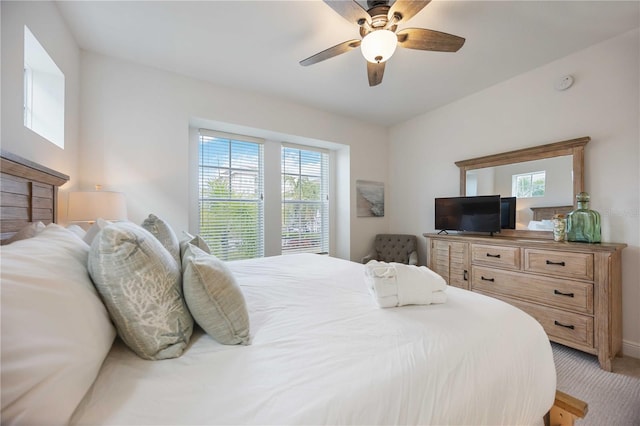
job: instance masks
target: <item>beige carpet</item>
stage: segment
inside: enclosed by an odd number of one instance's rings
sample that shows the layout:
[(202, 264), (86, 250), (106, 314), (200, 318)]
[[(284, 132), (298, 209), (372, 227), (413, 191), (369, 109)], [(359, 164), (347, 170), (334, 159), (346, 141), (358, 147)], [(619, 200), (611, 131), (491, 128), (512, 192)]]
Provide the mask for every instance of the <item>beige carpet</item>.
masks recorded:
[(562, 391), (582, 400), (589, 404), (589, 409), (586, 417), (576, 422), (576, 426), (640, 426), (640, 361), (633, 359), (617, 359), (614, 365), (614, 372), (608, 372), (600, 369), (596, 356), (588, 354), (555, 343), (552, 344), (557, 373), (557, 388)]

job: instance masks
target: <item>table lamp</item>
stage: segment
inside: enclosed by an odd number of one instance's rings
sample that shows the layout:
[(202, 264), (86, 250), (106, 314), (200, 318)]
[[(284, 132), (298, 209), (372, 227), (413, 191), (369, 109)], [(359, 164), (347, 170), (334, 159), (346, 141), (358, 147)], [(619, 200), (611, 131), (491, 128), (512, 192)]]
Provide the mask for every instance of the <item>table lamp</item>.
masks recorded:
[(99, 218), (111, 221), (118, 221), (127, 220), (127, 212), (125, 194), (118, 192), (106, 191), (102, 191), (101, 186), (96, 185), (96, 191), (80, 191), (70, 192), (68, 196), (68, 203), (67, 222), (86, 222), (93, 223)]

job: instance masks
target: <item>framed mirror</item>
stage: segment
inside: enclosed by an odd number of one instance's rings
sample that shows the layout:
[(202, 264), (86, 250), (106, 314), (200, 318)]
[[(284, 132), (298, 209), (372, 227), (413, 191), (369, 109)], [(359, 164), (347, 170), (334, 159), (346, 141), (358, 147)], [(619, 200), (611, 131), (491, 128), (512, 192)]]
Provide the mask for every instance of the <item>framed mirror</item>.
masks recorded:
[(576, 195), (584, 190), (584, 147), (590, 140), (590, 136), (574, 139), (455, 162), (460, 169), (460, 196), (467, 196), (500, 194), (503, 198), (516, 197), (516, 222), (515, 229), (503, 229), (500, 235), (509, 236), (544, 238), (552, 238), (552, 225), (551, 220), (554, 214), (561, 213), (565, 214), (574, 209)]

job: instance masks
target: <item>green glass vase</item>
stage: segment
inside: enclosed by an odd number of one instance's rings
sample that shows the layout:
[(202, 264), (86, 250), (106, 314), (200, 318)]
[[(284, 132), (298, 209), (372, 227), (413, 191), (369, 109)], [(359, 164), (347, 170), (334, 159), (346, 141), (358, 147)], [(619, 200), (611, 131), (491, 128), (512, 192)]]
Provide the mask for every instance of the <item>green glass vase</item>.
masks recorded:
[(597, 243), (601, 242), (601, 219), (600, 214), (596, 211), (589, 209), (589, 202), (590, 198), (589, 194), (585, 192), (581, 192), (576, 196), (577, 200), (577, 209), (568, 213), (566, 221), (566, 233), (568, 241), (593, 243)]

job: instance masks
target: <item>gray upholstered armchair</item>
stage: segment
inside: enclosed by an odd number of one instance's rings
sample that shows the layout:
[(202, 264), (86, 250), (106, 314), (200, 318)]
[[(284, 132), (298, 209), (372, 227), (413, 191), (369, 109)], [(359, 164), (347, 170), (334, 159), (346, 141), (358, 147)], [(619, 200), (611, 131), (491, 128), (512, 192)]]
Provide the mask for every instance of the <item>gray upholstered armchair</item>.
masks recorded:
[(366, 263), (372, 260), (376, 260), (386, 262), (393, 262), (413, 265), (417, 265), (418, 261), (417, 248), (417, 240), (415, 235), (399, 234), (377, 234), (374, 241), (374, 246), (369, 254), (362, 259), (362, 263)]

